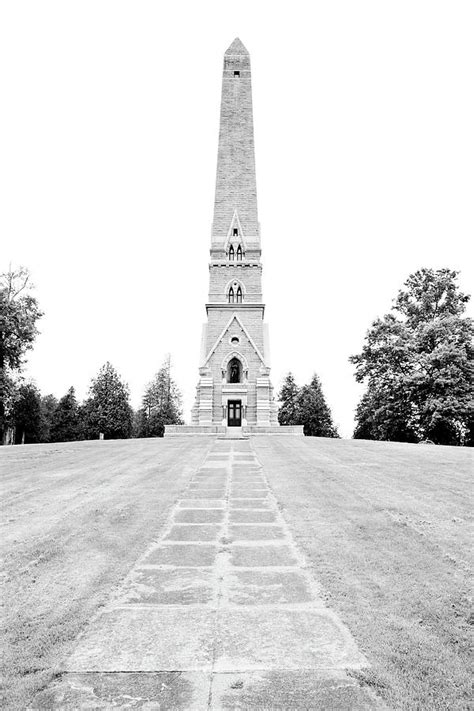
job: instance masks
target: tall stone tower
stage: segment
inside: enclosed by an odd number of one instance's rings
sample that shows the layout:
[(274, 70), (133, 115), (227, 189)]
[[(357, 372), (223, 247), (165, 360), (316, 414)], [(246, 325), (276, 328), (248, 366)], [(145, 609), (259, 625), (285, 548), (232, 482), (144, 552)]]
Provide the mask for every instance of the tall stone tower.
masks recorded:
[(206, 305), (207, 322), (203, 327), (196, 401), (193, 410), (193, 425), (247, 426), (252, 429), (277, 425), (277, 408), (269, 375), (270, 369), (268, 330), (263, 320), (265, 307), (262, 295), (262, 275), (260, 229), (258, 222), (253, 123), (250, 54), (237, 37), (225, 53), (224, 58), (216, 184), (209, 267), (209, 297)]

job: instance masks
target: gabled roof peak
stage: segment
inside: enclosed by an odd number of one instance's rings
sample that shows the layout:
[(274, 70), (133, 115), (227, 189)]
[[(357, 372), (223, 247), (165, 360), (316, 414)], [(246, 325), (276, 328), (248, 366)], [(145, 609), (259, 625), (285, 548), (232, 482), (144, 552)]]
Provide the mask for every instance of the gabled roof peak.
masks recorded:
[(249, 52), (237, 36), (226, 51), (224, 55), (245, 56), (249, 56)]

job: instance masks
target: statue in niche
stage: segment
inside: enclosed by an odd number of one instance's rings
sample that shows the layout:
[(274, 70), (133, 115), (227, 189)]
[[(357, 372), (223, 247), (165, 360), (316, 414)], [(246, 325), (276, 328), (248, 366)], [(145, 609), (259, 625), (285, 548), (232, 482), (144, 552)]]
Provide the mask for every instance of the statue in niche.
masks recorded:
[(229, 383), (240, 383), (240, 362), (235, 358), (230, 361), (229, 368)]

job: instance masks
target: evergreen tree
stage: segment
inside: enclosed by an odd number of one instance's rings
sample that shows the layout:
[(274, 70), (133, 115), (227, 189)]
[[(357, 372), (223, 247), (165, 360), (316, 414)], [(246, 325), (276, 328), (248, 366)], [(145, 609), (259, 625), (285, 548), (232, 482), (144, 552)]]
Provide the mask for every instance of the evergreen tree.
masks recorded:
[(278, 413), (278, 421), (280, 425), (294, 425), (301, 424), (299, 416), (298, 403), (298, 398), (300, 390), (295, 381), (293, 374), (290, 371), (285, 378), (280, 391), (278, 395), (278, 399), (281, 404)]
[(41, 397), (41, 415), (42, 419), (41, 436), (41, 442), (51, 442), (51, 427), (55, 411), (58, 405), (58, 400), (54, 395), (50, 394)]
[(19, 372), (23, 364), (24, 357), (27, 350), (32, 348), (37, 333), (36, 322), (42, 315), (36, 300), (30, 293), (30, 276), (27, 269), (21, 267), (15, 271), (10, 268), (8, 272), (0, 274), (0, 444), (3, 444), (7, 425), (6, 419), (8, 406), (8, 398), (12, 391), (12, 384), (11, 373)]
[(304, 385), (301, 389), (298, 396), (298, 414), (299, 424), (303, 424), (304, 428), (304, 434), (307, 436), (330, 437), (334, 438), (339, 436), (335, 425), (333, 424), (331, 412), (325, 400), (319, 378), (315, 373), (309, 385)]
[(50, 436), (52, 442), (59, 442), (74, 441), (81, 438), (81, 432), (78, 403), (76, 399), (74, 387), (71, 387), (66, 394), (60, 400), (55, 410), (52, 421)]
[(166, 424), (183, 424), (182, 416), (181, 395), (176, 383), (171, 376), (171, 363), (169, 355), (162, 366), (147, 387), (143, 399), (143, 407), (139, 416), (140, 423), (138, 437), (163, 437)]
[(100, 370), (96, 378), (92, 380), (88, 397), (80, 411), (80, 416), (83, 421), (84, 435), (88, 440), (98, 438), (102, 432), (106, 440), (131, 437), (133, 412), (129, 402), (129, 388), (122, 380), (111, 364), (107, 362)]
[(15, 432), (15, 444), (21, 444), (36, 443), (41, 441), (42, 427), (41, 396), (37, 387), (32, 383), (26, 383), (19, 386), (17, 391), (13, 409), (13, 417)]
[[(358, 407), (356, 433), (369, 430), (373, 439), (395, 439), (399, 441), (410, 441), (429, 439), (441, 444), (461, 444), (469, 439), (468, 431), (474, 408), (474, 322), (463, 316), (469, 297), (458, 290), (457, 272), (446, 269), (421, 269), (409, 277), (396, 299), (391, 313), (375, 321), (368, 333), (361, 353), (350, 358), (356, 369), (356, 380), (367, 383), (367, 394)], [(372, 416), (366, 406), (369, 402), (373, 410)]]
[(146, 408), (142, 407), (135, 411), (133, 416), (132, 437), (137, 438), (144, 437), (148, 437), (147, 430), (148, 426), (147, 421), (147, 413)]

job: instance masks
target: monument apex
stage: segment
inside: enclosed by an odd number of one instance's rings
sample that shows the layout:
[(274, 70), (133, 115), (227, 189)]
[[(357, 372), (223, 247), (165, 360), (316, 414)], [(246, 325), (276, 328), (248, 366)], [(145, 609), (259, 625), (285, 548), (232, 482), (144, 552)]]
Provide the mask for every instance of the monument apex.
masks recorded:
[(223, 70), (221, 108), (213, 224), (212, 229), (212, 245), (225, 245), (229, 231), (234, 226), (233, 222), (237, 211), (241, 230), (245, 235), (246, 241), (259, 242), (254, 142), (250, 55), (237, 37), (225, 53)]

